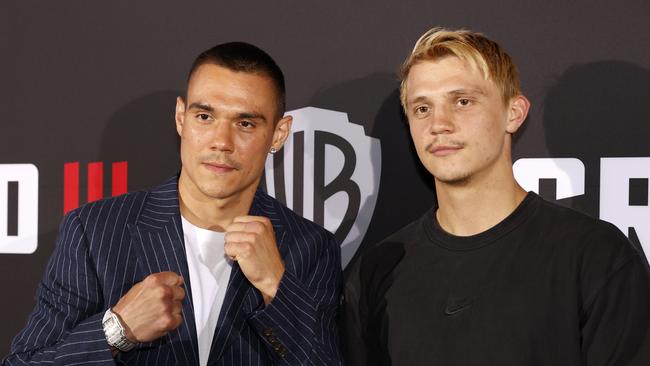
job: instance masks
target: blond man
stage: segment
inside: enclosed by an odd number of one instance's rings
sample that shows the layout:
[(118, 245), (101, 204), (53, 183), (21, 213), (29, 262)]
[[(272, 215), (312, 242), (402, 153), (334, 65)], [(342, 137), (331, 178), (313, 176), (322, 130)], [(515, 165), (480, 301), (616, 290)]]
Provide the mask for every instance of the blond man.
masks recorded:
[(517, 71), (511, 57), (496, 43), (478, 33), (435, 28), (423, 34), (401, 68), (401, 99), (417, 154), (435, 182), (437, 201), (422, 217), (361, 254), (350, 268), (345, 291), (345, 348), (350, 365), (649, 365), (650, 287), (648, 274), (639, 253), (630, 245), (626, 237), (612, 225), (546, 201), (520, 187), (513, 176), (511, 153), (512, 138), (525, 120), (531, 103), (521, 93)]

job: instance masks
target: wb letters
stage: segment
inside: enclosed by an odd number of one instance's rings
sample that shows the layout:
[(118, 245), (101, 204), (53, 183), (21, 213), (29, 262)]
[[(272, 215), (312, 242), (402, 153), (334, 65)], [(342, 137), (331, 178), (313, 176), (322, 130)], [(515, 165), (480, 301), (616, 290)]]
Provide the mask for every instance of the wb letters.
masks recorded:
[(292, 134), (288, 139), (283, 149), (268, 157), (264, 182), (267, 192), (299, 214), (323, 226), (334, 233), (342, 248), (342, 257), (343, 265), (347, 264), (360, 244), (368, 228), (375, 207), (381, 169), (381, 153), (379, 140), (366, 135), (363, 126), (350, 123), (345, 113), (311, 107), (307, 107), (286, 113), (293, 116)]

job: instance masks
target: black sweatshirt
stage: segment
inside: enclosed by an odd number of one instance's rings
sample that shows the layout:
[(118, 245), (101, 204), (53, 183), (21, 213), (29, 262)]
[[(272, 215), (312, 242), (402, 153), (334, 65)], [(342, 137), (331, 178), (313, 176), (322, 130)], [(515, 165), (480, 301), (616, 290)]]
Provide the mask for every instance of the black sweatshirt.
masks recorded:
[(346, 281), (342, 337), (349, 365), (440, 365), (444, 366), (463, 365), (650, 365), (650, 275), (641, 256), (622, 233), (612, 225), (546, 201), (530, 192), (517, 209), (498, 225), (482, 233), (467, 237), (453, 236), (443, 231), (435, 222), (435, 206), (423, 216), (380, 243), (367, 249), (353, 262)]

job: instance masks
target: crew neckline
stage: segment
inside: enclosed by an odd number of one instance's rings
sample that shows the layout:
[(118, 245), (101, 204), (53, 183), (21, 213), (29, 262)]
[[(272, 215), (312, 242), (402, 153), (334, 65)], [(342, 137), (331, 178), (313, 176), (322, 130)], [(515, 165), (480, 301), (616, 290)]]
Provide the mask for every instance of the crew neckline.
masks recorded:
[(435, 214), (438, 207), (437, 204), (428, 210), (422, 218), (422, 223), (427, 234), (430, 240), (435, 244), (446, 249), (454, 251), (466, 251), (475, 250), (490, 244), (497, 240), (517, 227), (535, 211), (539, 205), (540, 198), (535, 192), (528, 192), (524, 199), (506, 218), (494, 226), (478, 234), (467, 236), (456, 236), (445, 231), (439, 224)]

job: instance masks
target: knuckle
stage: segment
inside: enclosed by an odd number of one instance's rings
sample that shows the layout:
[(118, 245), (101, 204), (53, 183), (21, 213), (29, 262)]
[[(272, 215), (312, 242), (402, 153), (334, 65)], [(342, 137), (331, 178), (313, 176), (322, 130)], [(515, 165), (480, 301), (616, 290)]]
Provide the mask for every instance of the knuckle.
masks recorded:
[(180, 301), (175, 301), (177, 302), (173, 302), (170, 307), (171, 311), (169, 311), (173, 314), (178, 314), (182, 312), (182, 302)]
[(250, 232), (245, 234), (245, 244), (250, 245), (250, 243), (252, 243), (256, 241), (257, 237), (257, 233), (255, 232)]
[(244, 256), (250, 256), (253, 250), (253, 245), (247, 242), (248, 243), (243, 243), (241, 246), (241, 254)]
[(256, 233), (262, 233), (265, 229), (265, 225), (262, 223), (257, 221), (255, 222), (250, 223), (251, 228), (251, 232), (252, 231)]
[(152, 275), (148, 275), (143, 281), (144, 284), (150, 285), (154, 285), (158, 283), (158, 278), (157, 274), (150, 274)]
[(174, 329), (181, 325), (182, 321), (182, 316), (178, 315), (180, 316), (175, 316), (173, 319), (172, 328)]
[(162, 307), (163, 311), (163, 313), (167, 316), (168, 316), (173, 313), (174, 307), (170, 302), (165, 302)]
[(170, 329), (172, 328), (174, 324), (174, 320), (172, 316), (169, 314), (167, 314), (159, 318), (159, 323), (162, 329)]
[(170, 298), (172, 294), (172, 289), (166, 286), (160, 286), (156, 288), (156, 293), (159, 298), (164, 300)]

